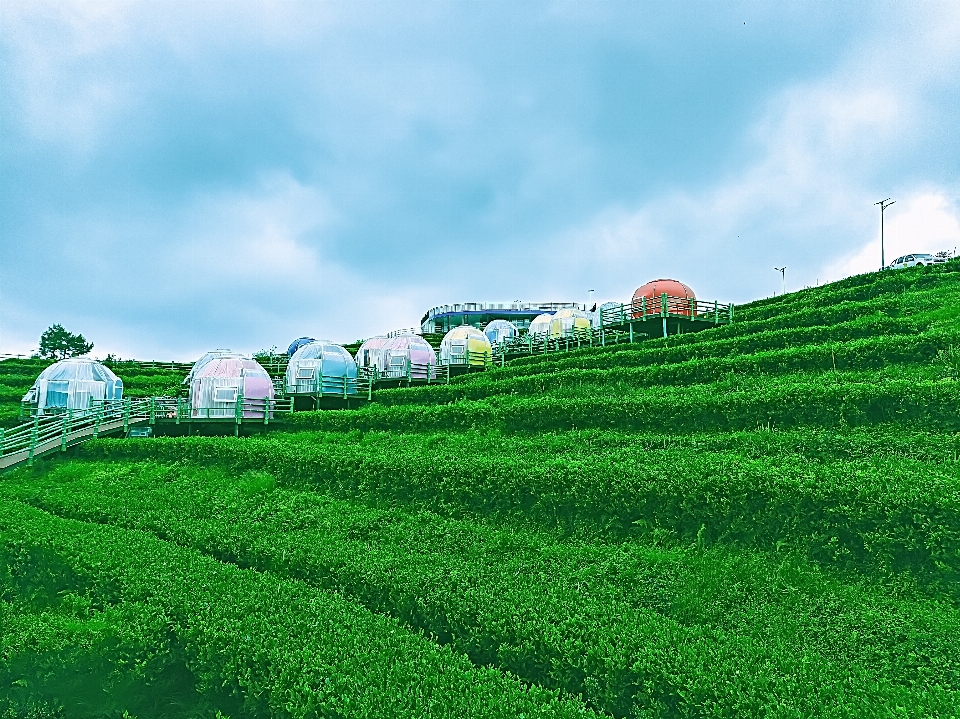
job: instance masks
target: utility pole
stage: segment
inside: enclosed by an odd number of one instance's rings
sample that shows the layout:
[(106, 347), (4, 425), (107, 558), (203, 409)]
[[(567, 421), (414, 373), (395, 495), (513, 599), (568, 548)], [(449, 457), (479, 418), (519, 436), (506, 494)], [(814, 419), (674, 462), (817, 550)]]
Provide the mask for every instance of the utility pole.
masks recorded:
[(885, 266), (884, 237), (884, 211), (891, 205), (896, 203), (888, 197), (886, 199), (874, 204), (880, 206), (881, 212), (881, 270), (883, 270)]
[(781, 272), (782, 278), (782, 294), (785, 295), (785, 272), (786, 266), (781, 267), (774, 267), (775, 271)]

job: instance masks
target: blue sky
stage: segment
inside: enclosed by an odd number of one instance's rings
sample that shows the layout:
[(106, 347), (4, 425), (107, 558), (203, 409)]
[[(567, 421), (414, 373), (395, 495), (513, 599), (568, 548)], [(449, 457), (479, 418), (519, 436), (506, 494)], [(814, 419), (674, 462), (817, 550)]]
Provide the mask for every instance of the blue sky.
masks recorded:
[(879, 266), (878, 199), (897, 199), (887, 214), (887, 256), (960, 247), (960, 4), (950, 3), (345, 2), (79, 3), (4, 0), (0, 16), (0, 352), (30, 352), (44, 328), (56, 321), (96, 342), (95, 355), (188, 360), (215, 346), (255, 352), (306, 334), (342, 342), (417, 324), (428, 307), (453, 301), (552, 300), (622, 300), (649, 278), (672, 276), (687, 282), (705, 299), (745, 302), (780, 289), (773, 265), (786, 265), (788, 291)]

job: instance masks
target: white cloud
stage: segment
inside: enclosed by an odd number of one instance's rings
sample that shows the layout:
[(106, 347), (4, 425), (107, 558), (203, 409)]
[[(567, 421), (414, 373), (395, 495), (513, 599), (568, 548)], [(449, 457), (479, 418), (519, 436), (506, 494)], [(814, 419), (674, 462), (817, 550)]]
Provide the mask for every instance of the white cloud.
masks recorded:
[[(945, 77), (956, 75), (960, 66), (960, 6), (928, 6), (925, 12), (905, 11), (826, 77), (789, 86), (770, 100), (748, 134), (756, 151), (756, 161), (712, 187), (697, 192), (669, 190), (631, 210), (620, 205), (603, 209), (594, 219), (549, 241), (558, 249), (547, 263), (551, 276), (568, 277), (583, 285), (601, 277), (625, 297), (632, 284), (667, 274), (689, 281), (704, 296), (743, 301), (756, 297), (749, 289), (766, 282), (771, 290), (779, 288), (772, 265), (788, 264), (788, 288), (830, 280), (875, 267), (879, 253), (874, 181), (897, 144), (920, 133), (929, 94), (939, 92)], [(910, 251), (950, 249), (957, 243), (957, 211), (946, 188), (897, 183), (878, 191), (901, 196), (901, 213), (888, 215), (888, 258)], [(576, 256), (575, 271), (571, 272), (570, 253)], [(910, 18), (910, 28), (900, 27), (905, 16)]]

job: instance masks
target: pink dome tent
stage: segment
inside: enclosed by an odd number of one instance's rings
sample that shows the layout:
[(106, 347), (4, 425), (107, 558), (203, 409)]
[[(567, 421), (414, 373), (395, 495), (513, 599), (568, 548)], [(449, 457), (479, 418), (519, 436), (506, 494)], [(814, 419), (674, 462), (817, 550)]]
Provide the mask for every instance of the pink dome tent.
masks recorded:
[(378, 369), (381, 377), (401, 379), (407, 377), (424, 380), (435, 377), (437, 358), (436, 352), (430, 344), (419, 335), (411, 334), (404, 334), (387, 339), (381, 348), (378, 360)]
[(263, 367), (253, 359), (232, 354), (231, 355), (211, 358), (199, 366), (195, 366), (190, 375), (190, 396), (191, 414), (193, 418), (231, 418), (236, 416), (238, 401), (253, 400), (252, 406), (244, 409), (243, 418), (262, 418), (264, 414), (263, 404), (255, 400), (275, 399), (272, 379)]

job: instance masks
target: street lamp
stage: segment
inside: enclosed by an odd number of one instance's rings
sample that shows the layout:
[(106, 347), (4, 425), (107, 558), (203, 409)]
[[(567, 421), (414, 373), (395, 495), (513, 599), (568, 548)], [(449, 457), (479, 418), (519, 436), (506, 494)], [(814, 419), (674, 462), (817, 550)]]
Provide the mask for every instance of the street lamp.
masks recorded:
[(885, 266), (884, 239), (884, 211), (891, 205), (896, 203), (889, 198), (886, 199), (874, 204), (880, 206), (881, 212), (881, 270), (883, 270)]
[(782, 278), (782, 294), (785, 295), (785, 272), (786, 266), (781, 267), (774, 267), (775, 271), (781, 272)]

